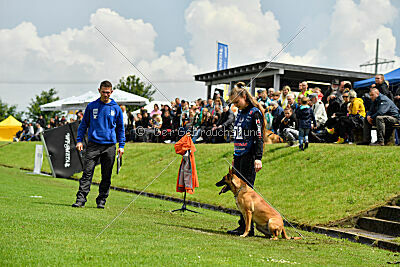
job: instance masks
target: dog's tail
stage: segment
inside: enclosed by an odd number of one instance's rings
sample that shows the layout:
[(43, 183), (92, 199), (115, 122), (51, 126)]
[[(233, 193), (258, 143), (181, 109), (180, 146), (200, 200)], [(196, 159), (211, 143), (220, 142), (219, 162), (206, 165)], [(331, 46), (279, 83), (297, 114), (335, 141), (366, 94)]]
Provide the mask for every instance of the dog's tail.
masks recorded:
[(300, 237), (289, 237), (286, 233), (285, 229), (283, 227), (282, 232), (282, 238), (289, 240), (289, 239), (298, 240), (302, 238)]

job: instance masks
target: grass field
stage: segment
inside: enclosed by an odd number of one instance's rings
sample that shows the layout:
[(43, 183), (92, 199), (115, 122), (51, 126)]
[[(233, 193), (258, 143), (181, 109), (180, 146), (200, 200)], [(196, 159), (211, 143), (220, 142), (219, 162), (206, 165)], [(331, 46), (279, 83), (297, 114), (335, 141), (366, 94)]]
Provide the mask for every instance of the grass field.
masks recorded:
[[(283, 144), (266, 146), (263, 159), (263, 169), (257, 174), (256, 187), (266, 199), (278, 209), (288, 220), (311, 225), (322, 224), (356, 214), (361, 211), (369, 209), (374, 206), (383, 204), (389, 199), (400, 194), (400, 170), (397, 166), (400, 155), (400, 147), (375, 147), (348, 145), (318, 144), (311, 144), (310, 148), (304, 152), (299, 152), (297, 148), (288, 148)], [(119, 175), (114, 174), (112, 178), (112, 185), (127, 188), (141, 190), (153, 180), (173, 159), (178, 158), (146, 191), (179, 197), (183, 195), (175, 191), (177, 172), (180, 161), (180, 156), (175, 154), (172, 144), (129, 143), (126, 147), (126, 153), (124, 157), (124, 164)], [(219, 189), (215, 187), (215, 182), (221, 179), (227, 172), (229, 165), (226, 160), (232, 162), (232, 144), (221, 144), (215, 145), (199, 144), (195, 154), (200, 186), (188, 199), (232, 208), (236, 207), (231, 193), (218, 196)], [(0, 148), (0, 164), (5, 164), (17, 167), (33, 168), (35, 143), (14, 143)], [(93, 180), (100, 181), (100, 173), (98, 168)], [(49, 171), (46, 159), (43, 170)], [(75, 176), (80, 178), (80, 173)]]
[[(140, 197), (97, 239), (96, 236), (136, 195), (112, 191), (105, 210), (95, 209), (95, 200), (97, 187), (93, 187), (87, 206), (83, 208), (71, 208), (78, 183), (74, 181), (29, 175), (16, 169), (0, 167), (0, 266), (44, 265), (61, 266), (111, 266), (132, 265), (175, 266), (190, 265), (213, 266), (219, 265), (236, 266), (259, 266), (267, 264), (300, 264), (308, 266), (381, 266), (399, 260), (399, 255), (390, 252), (358, 244), (314, 234), (302, 232), (306, 239), (295, 241), (280, 240), (275, 242), (262, 237), (242, 238), (225, 235), (226, 230), (235, 226), (236, 217), (217, 212), (201, 210), (201, 214), (183, 213), (169, 213), (170, 209), (179, 208), (180, 204)], [(295, 234), (290, 228), (289, 234)]]

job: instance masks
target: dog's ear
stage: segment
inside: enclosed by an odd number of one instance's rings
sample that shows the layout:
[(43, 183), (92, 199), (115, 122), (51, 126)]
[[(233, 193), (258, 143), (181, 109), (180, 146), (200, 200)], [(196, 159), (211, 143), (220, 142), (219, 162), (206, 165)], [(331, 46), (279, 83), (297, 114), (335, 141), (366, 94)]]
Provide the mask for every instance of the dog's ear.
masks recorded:
[(235, 187), (239, 188), (240, 186), (240, 178), (235, 175), (232, 175), (231, 178), (231, 182)]

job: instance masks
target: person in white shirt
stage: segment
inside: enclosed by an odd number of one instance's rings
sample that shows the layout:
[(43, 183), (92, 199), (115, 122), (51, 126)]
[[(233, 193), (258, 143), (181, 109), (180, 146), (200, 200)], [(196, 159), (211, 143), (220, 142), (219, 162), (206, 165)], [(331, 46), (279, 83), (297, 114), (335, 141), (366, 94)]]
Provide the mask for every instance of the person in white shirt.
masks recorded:
[(40, 132), (41, 134), (44, 130), (39, 123), (36, 123), (36, 133), (32, 136), (31, 141), (40, 141)]
[(317, 93), (313, 93), (309, 95), (309, 97), (312, 103), (312, 110), (313, 110), (317, 125), (316, 124), (316, 129), (321, 129), (322, 126), (323, 128), (327, 120), (327, 115), (324, 104), (323, 105), (322, 101), (318, 100), (318, 95)]

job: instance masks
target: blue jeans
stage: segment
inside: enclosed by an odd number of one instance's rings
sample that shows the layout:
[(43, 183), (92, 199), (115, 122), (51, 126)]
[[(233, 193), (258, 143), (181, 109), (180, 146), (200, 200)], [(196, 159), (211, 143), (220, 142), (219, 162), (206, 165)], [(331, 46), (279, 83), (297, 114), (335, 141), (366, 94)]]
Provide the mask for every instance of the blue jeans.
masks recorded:
[(303, 142), (308, 143), (308, 137), (310, 130), (310, 128), (299, 128), (299, 143), (300, 147), (303, 143)]
[(200, 126), (198, 129), (194, 131), (194, 134), (192, 138), (193, 143), (196, 143), (196, 140), (201, 136), (202, 130)]

